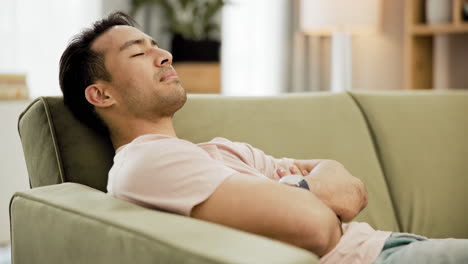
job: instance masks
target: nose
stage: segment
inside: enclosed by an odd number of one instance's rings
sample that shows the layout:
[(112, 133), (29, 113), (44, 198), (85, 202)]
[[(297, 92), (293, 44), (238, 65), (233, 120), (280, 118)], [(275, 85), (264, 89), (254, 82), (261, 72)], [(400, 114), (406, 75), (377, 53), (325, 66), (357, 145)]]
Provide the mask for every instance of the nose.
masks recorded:
[(155, 53), (155, 66), (160, 67), (162, 67), (172, 65), (172, 62), (173, 58), (171, 53), (165, 50), (158, 48), (156, 48)]

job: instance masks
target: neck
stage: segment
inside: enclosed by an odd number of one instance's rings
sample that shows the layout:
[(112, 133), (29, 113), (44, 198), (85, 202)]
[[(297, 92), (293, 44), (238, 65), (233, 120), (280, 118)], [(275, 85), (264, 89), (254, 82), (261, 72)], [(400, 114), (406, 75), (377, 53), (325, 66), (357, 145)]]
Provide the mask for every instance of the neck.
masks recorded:
[(158, 134), (167, 135), (171, 136), (176, 137), (176, 135), (172, 121), (172, 117), (166, 117), (160, 119), (156, 121), (140, 120), (134, 120), (126, 121), (121, 125), (116, 127), (110, 128), (111, 133), (110, 134), (113, 145), (115, 150), (124, 145), (129, 143), (136, 138), (143, 135), (150, 134)]

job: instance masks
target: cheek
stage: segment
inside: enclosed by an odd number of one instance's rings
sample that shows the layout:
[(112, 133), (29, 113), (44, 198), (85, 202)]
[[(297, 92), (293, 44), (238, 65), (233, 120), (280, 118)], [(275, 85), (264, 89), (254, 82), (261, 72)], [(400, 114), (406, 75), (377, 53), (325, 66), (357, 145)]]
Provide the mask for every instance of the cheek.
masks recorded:
[(128, 61), (124, 63), (117, 63), (111, 66), (113, 71), (112, 73), (113, 83), (122, 88), (131, 91), (141, 91), (141, 92), (151, 86), (154, 87), (155, 80), (158, 78), (158, 74), (150, 67), (143, 61)]
[(138, 81), (142, 78), (138, 78), (138, 72), (133, 69), (129, 68), (118, 68), (120, 69), (116, 69), (115, 74), (113, 80), (113, 82), (125, 87), (126, 86), (133, 86), (140, 82)]
[(124, 75), (126, 80), (138, 83), (143, 83), (148, 81), (152, 81), (154, 77), (152, 71), (146, 65), (146, 67), (137, 64), (137, 65), (132, 66), (127, 68), (123, 71), (121, 73), (123, 77)]

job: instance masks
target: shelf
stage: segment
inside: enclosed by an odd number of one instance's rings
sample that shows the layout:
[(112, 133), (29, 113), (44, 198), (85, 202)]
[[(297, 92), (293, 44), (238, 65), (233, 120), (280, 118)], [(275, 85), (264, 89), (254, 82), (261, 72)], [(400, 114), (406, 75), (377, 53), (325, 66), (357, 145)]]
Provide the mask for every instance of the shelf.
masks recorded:
[(431, 25), (423, 25), (425, 24), (414, 25), (412, 28), (412, 33), (415, 35), (424, 35), (445, 34), (468, 34), (468, 23), (461, 23), (463, 24), (455, 25), (451, 24)]
[[(404, 56), (405, 89), (433, 89), (435, 85), (434, 80), (435, 71), (439, 69), (433, 64), (436, 61), (435, 36), (444, 35), (456, 38), (456, 34), (468, 34), (468, 22), (463, 17), (462, 11), (464, 4), (468, 3), (468, 0), (438, 0), (440, 1), (451, 2), (451, 18), (447, 20), (447, 24), (428, 24), (426, 14), (426, 0), (405, 0), (405, 13)], [(445, 52), (450, 47), (444, 47)]]

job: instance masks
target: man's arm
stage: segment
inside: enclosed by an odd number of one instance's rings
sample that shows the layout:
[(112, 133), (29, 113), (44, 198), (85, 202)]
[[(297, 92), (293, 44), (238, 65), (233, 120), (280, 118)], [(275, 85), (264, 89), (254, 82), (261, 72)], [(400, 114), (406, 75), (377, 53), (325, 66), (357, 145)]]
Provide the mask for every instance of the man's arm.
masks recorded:
[[(367, 206), (368, 200), (368, 195), (365, 187), (361, 180), (354, 176), (339, 162), (332, 160), (295, 160), (296, 167), (290, 168), (290, 173), (297, 174), (302, 174), (306, 179), (312, 192), (338, 215), (345, 222), (351, 221), (359, 212)], [(289, 172), (277, 172), (282, 176), (289, 174)]]
[(312, 251), (319, 256), (323, 256), (336, 246), (341, 236), (341, 224), (334, 212), (314, 195), (302, 189), (293, 188), (268, 180), (241, 174), (237, 174), (225, 180), (208, 199), (193, 208), (190, 216), (275, 239)]

